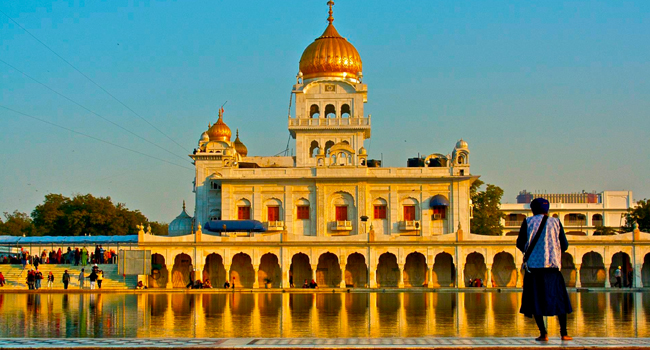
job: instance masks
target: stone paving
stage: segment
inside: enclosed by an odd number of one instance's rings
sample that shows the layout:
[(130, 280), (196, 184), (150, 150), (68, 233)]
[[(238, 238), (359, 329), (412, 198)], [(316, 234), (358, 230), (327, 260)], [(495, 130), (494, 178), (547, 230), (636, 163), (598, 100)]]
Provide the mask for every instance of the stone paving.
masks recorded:
[(467, 349), (471, 348), (488, 349), (526, 349), (530, 348), (559, 349), (629, 349), (650, 348), (650, 338), (592, 338), (577, 338), (573, 341), (563, 342), (558, 339), (552, 339), (547, 343), (539, 343), (530, 338), (296, 338), (292, 339), (276, 338), (238, 338), (222, 339), (188, 338), (166, 338), (162, 339), (140, 338), (125, 339), (121, 338), (59, 338), (55, 339), (29, 338), (0, 338), (0, 349), (77, 349), (115, 348), (128, 349), (157, 349), (180, 348), (203, 349), (303, 349), (307, 348), (324, 349), (367, 349), (371, 348), (388, 349)]

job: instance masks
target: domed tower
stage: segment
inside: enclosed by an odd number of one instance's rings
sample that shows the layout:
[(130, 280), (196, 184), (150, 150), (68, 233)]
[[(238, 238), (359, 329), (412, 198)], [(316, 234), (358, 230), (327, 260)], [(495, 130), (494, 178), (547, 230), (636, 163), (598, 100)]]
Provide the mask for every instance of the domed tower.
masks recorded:
[(469, 159), (469, 155), (470, 153), (467, 142), (461, 138), (457, 143), (452, 153), (452, 161), (454, 169), (454, 175), (460, 175), (462, 176), (469, 175), (469, 166), (470, 168)]
[(247, 147), (243, 144), (239, 138), (239, 134), (237, 129), (236, 134), (236, 138), (234, 142), (233, 143), (234, 147), (238, 154), (239, 154), (243, 157), (246, 157), (248, 152), (247, 149)]
[(193, 222), (193, 218), (187, 214), (186, 210), (185, 201), (183, 203), (182, 212), (169, 224), (168, 229), (168, 236), (181, 236), (185, 235), (192, 234)]
[[(296, 166), (305, 167), (341, 165), (352, 166), (361, 166), (361, 162), (355, 152), (364, 146), (364, 140), (371, 137), (370, 116), (364, 118), (364, 104), (367, 100), (367, 86), (362, 83), (362, 60), (357, 50), (348, 40), (341, 36), (333, 24), (333, 9), (334, 1), (328, 1), (329, 11), (328, 24), (322, 35), (317, 38), (304, 50), (299, 63), (299, 72), (292, 92), (296, 95), (295, 117), (289, 117), (289, 130), (292, 137), (296, 139)], [(330, 154), (330, 148), (336, 144), (347, 144), (352, 152), (344, 155), (349, 161), (343, 164)], [(325, 161), (316, 159), (320, 149), (325, 153)]]

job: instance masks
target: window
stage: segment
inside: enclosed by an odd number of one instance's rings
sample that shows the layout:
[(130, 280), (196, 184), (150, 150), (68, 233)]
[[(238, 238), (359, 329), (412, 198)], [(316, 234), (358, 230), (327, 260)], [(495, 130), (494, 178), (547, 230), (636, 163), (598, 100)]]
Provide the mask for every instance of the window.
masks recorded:
[(330, 104), (326, 106), (325, 111), (325, 117), (328, 118), (336, 118), (336, 108), (334, 107), (335, 106)]
[(309, 205), (301, 205), (297, 206), (297, 219), (300, 220), (309, 220), (310, 218), (310, 209)]
[(310, 117), (313, 118), (318, 118), (320, 113), (319, 108), (319, 106), (315, 104), (312, 104), (310, 108)]
[(374, 219), (386, 219), (386, 209), (387, 209), (386, 205), (374, 205)]
[(269, 206), (267, 209), (267, 213), (268, 221), (280, 221), (280, 208), (277, 206)]
[(336, 206), (336, 220), (339, 221), (347, 221), (348, 219), (347, 211), (348, 207), (346, 206)]
[(415, 211), (415, 205), (404, 205), (404, 220), (407, 221), (412, 221), (416, 220)]
[(433, 212), (434, 218), (445, 219), (446, 217), (446, 207), (444, 206), (435, 206), (431, 209), (433, 209)]
[(250, 207), (248, 206), (239, 206), (238, 209), (238, 220), (250, 220)]

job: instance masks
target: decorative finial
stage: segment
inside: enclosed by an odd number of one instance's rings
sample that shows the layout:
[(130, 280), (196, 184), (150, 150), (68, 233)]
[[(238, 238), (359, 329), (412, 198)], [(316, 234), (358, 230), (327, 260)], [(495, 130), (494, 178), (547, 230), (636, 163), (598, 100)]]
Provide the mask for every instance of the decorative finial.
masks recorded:
[(219, 110), (218, 115), (219, 119), (223, 119), (222, 118), (224, 112), (224, 108), (222, 106)]
[(236, 136), (238, 139), (239, 134), (238, 133), (238, 127), (236, 130)]
[(327, 4), (329, 5), (329, 15), (328, 20), (330, 24), (331, 25), (334, 20), (333, 16), (333, 12), (332, 7), (335, 3), (333, 2), (335, 1), (329, 0)]
[(183, 211), (187, 210), (186, 209), (186, 204), (184, 199), (183, 201)]

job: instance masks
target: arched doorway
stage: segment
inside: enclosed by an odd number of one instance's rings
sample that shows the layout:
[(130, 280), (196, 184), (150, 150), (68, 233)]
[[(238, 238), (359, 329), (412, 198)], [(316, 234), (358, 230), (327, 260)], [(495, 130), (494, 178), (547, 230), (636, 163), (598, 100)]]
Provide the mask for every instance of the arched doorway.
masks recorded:
[(323, 254), (319, 257), (319, 261), (317, 267), (316, 276), (316, 280), (317, 284), (321, 287), (339, 287), (341, 280), (341, 271), (339, 263), (338, 258), (335, 254), (329, 252)]
[(237, 253), (233, 258), (230, 273), (230, 277), (231, 283), (234, 287), (239, 288), (241, 287), (246, 288), (252, 288), (254, 283), (255, 277), (255, 273), (250, 256), (244, 253)]
[(218, 288), (222, 287), (227, 279), (227, 274), (223, 262), (223, 258), (219, 254), (213, 253), (207, 256), (203, 272), (203, 279), (209, 279), (211, 283), (214, 288)]
[(289, 273), (293, 278), (294, 286), (298, 288), (302, 287), (305, 281), (309, 282), (312, 278), (312, 270), (309, 257), (306, 254), (300, 253), (293, 255)]
[(376, 276), (378, 287), (397, 287), (399, 282), (399, 268), (396, 256), (391, 253), (383, 253), (379, 258), (377, 267)]
[(581, 286), (586, 287), (604, 287), (605, 281), (605, 270), (602, 256), (598, 253), (592, 251), (592, 252), (587, 253), (583, 256), (581, 265), (580, 276)]
[(267, 253), (262, 256), (258, 274), (258, 285), (262, 288), (268, 283), (269, 287), (274, 288), (280, 288), (282, 276), (281, 269), (279, 265), (279, 261), (276, 255), (271, 253)]
[(443, 252), (436, 255), (434, 262), (433, 269), (433, 273), (432, 280), (433, 286), (440, 287), (453, 287), (455, 279), (455, 266), (453, 261), (453, 257), (449, 253)]
[(509, 253), (505, 252), (501, 252), (496, 254), (494, 258), (494, 262), (492, 266), (492, 278), (494, 282), (495, 287), (516, 287), (517, 277), (516, 266), (514, 261), (514, 257)]
[(465, 280), (464, 283), (467, 288), (469, 285), (469, 281), (475, 279), (481, 279), (483, 282), (483, 286), (487, 285), (487, 269), (483, 255), (477, 252), (473, 252), (468, 255), (466, 259), (466, 263), (464, 269), (464, 276)]
[(353, 253), (348, 256), (345, 271), (345, 281), (346, 287), (358, 288), (362, 288), (367, 286), (367, 279), (368, 269), (365, 262), (365, 258), (362, 254), (358, 253)]
[(168, 270), (165, 263), (165, 258), (160, 254), (153, 254), (151, 260), (152, 265), (151, 274), (149, 277), (148, 288), (166, 288), (167, 283), (168, 279)]
[(650, 286), (650, 253), (649, 253), (644, 256), (644, 260), (641, 272), (642, 283), (642, 287)]
[(616, 284), (615, 271), (620, 265), (621, 269), (621, 275), (622, 283), (621, 287), (627, 286), (628, 276), (628, 271), (632, 269), (630, 260), (630, 256), (626, 253), (622, 252), (618, 252), (613, 255), (609, 272), (610, 281), (610, 285), (613, 286)]
[(192, 259), (188, 254), (182, 253), (176, 256), (174, 260), (174, 264), (172, 270), (172, 282), (174, 288), (185, 288), (189, 284), (190, 280), (190, 275), (193, 269), (192, 264)]
[(420, 287), (427, 286), (427, 268), (426, 259), (424, 255), (418, 252), (413, 252), (406, 257), (406, 261), (404, 267), (404, 275), (403, 273), (404, 285), (406, 287)]
[(571, 254), (564, 252), (563, 251), (561, 259), (561, 272), (565, 281), (566, 287), (576, 287), (576, 270), (573, 257)]

